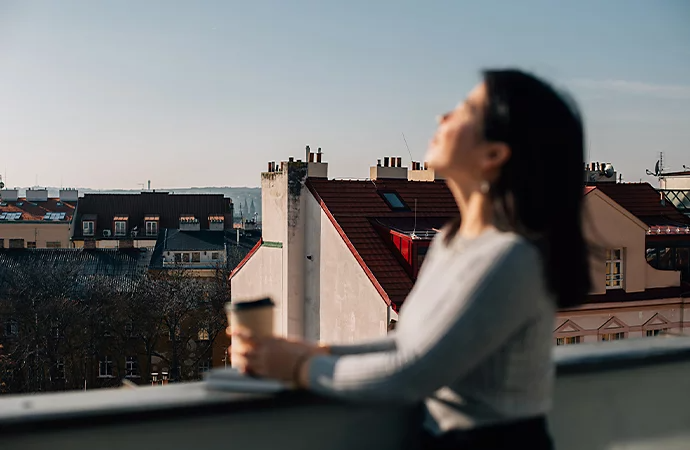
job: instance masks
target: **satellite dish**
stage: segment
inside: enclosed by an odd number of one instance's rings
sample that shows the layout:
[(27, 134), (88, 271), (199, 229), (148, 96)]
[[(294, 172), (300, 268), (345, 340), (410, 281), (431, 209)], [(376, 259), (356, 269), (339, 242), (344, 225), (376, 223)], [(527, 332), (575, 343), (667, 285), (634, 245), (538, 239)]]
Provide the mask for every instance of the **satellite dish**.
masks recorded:
[(655, 165), (655, 170), (654, 175), (657, 175), (657, 177), (660, 173), (660, 161), (658, 160)]
[(0, 181), (0, 189), (4, 189), (5, 185), (4, 182)]

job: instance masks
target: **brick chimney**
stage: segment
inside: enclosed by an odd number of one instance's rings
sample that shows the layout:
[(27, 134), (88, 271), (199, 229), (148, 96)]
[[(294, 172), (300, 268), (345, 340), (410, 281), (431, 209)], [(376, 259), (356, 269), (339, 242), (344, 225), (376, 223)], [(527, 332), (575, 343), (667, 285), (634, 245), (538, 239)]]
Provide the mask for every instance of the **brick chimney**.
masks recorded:
[(322, 159), (323, 154), (321, 148), (318, 148), (317, 153), (311, 152), (310, 147), (306, 145), (307, 176), (310, 178), (328, 178), (328, 163), (323, 162)]
[(380, 164), (380, 160), (377, 160), (377, 165), (370, 167), (370, 179), (374, 180), (385, 179), (408, 179), (408, 167), (402, 167), (402, 157), (383, 157), (383, 165)]
[(408, 172), (408, 180), (411, 181), (430, 182), (443, 180), (443, 178), (439, 175), (432, 169), (428, 168), (428, 164), (425, 162), (422, 166), (422, 163), (413, 161), (411, 169)]

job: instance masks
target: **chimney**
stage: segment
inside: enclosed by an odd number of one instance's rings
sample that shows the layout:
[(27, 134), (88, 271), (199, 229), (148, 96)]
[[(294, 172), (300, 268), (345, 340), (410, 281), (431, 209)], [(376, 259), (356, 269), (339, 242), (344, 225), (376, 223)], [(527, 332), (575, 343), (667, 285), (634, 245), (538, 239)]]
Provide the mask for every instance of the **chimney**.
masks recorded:
[(289, 163), (293, 163), (294, 161), (294, 157), (289, 157), (288, 160)]
[(427, 182), (431, 182), (443, 180), (443, 178), (439, 175), (432, 169), (428, 169), (428, 163), (424, 161), (424, 166), (419, 162), (414, 162), (412, 170), (408, 171), (408, 181)]
[(306, 160), (311, 162), (310, 155), (312, 154), (310, 150), (310, 146), (308, 144), (305, 149), (306, 155)]
[(311, 178), (327, 178), (328, 174), (328, 164), (323, 162), (322, 159), (323, 154), (321, 148), (318, 148), (316, 155), (312, 153), (308, 163), (308, 171), (307, 175)]
[(402, 158), (398, 157), (383, 157), (383, 166), (380, 165), (380, 160), (377, 160), (377, 165), (370, 167), (370, 180), (387, 179), (407, 179), (408, 175), (408, 167), (401, 167), (402, 163)]
[(47, 189), (27, 189), (26, 194), (26, 200), (30, 202), (43, 202), (47, 201), (48, 193)]
[(381, 159), (377, 159), (377, 167), (381, 167)]
[(67, 202), (77, 202), (78, 200), (78, 190), (72, 189), (60, 189), (59, 192), (59, 197), (60, 201)]
[(148, 180), (148, 189), (150, 192), (151, 188), (151, 180)]
[(16, 202), (18, 199), (18, 195), (19, 191), (16, 189), (8, 189), (6, 190), (1, 190), (0, 193), (0, 198), (1, 198), (3, 202)]
[(315, 158), (313, 157), (315, 157), (314, 153), (309, 153), (308, 155), (308, 159), (307, 159), (309, 163), (313, 163)]

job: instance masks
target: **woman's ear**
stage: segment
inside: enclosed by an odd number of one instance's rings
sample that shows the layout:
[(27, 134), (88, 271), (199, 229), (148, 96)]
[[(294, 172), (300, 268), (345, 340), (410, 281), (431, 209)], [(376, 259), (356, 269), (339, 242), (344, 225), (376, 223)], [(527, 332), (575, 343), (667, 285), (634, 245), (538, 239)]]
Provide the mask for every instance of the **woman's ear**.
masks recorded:
[(498, 172), (501, 167), (507, 163), (512, 153), (510, 148), (507, 144), (499, 142), (491, 142), (485, 149), (482, 165), (485, 172), (493, 174)]

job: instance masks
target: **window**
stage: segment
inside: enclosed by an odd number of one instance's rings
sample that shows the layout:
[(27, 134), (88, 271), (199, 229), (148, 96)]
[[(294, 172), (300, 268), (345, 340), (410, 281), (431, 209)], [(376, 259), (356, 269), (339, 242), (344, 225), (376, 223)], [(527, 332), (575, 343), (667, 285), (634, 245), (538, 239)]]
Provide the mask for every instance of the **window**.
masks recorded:
[(204, 373), (209, 372), (211, 367), (211, 361), (209, 360), (203, 360), (199, 362), (198, 370), (198, 374), (201, 376)]
[(193, 252), (192, 255), (192, 262), (197, 263), (201, 262), (200, 261), (200, 252)]
[(8, 319), (5, 323), (4, 332), (5, 336), (10, 337), (14, 337), (18, 336), (18, 323), (16, 320), (12, 319)]
[(12, 249), (22, 249), (25, 247), (24, 243), (24, 239), (9, 239), (9, 248)]
[(607, 250), (606, 255), (606, 289), (621, 289), (623, 286), (623, 272), (622, 249), (614, 249), (612, 250)]
[(51, 321), (51, 335), (54, 339), (58, 339), (62, 337), (62, 333), (60, 325), (58, 321)]
[(134, 332), (134, 325), (133, 321), (129, 320), (131, 321), (127, 321), (125, 325), (125, 335), (128, 337), (132, 337)]
[(646, 330), (646, 337), (655, 337), (657, 336), (666, 334), (668, 331), (668, 329), (664, 328), (660, 329), (650, 330)]
[(182, 256), (182, 261), (186, 263), (189, 263), (190, 261), (190, 254), (188, 253), (183, 253)]
[(158, 232), (158, 222), (156, 221), (146, 221), (145, 226), (146, 236), (157, 236)]
[(50, 242), (46, 242), (46, 247), (49, 248), (61, 248), (61, 242), (57, 241), (48, 241)]
[(58, 380), (64, 380), (65, 378), (65, 367), (64, 360), (57, 360), (55, 366), (55, 379)]
[(556, 346), (567, 345), (577, 344), (581, 343), (581, 336), (575, 336), (571, 337), (565, 337), (557, 338), (556, 341)]
[(198, 340), (201, 341), (208, 341), (210, 338), (209, 332), (207, 328), (200, 328), (198, 332)]
[(136, 356), (127, 356), (125, 363), (125, 378), (139, 378), (139, 369), (138, 360)]
[(36, 242), (34, 241), (29, 241), (27, 242), (26, 243), (26, 248), (29, 249), (36, 249)]
[(115, 224), (115, 233), (114, 231), (115, 236), (126, 236), (127, 228), (127, 222), (125, 221), (116, 221)]
[(104, 378), (108, 378), (113, 376), (113, 362), (111, 356), (104, 356), (99, 362), (99, 377)]
[(0, 249), (4, 249), (4, 239), (0, 238)]
[(182, 261), (182, 254), (180, 253), (175, 253), (174, 256), (175, 263), (181, 263)]
[(408, 206), (405, 203), (399, 195), (395, 192), (380, 192), (380, 194), (384, 200), (392, 210), (409, 210)]
[(618, 333), (614, 333), (604, 334), (600, 335), (600, 341), (612, 341), (625, 339), (625, 333), (623, 332), (616, 332)]
[(83, 221), (82, 226), (83, 224), (83, 235), (86, 236), (94, 236), (94, 221)]
[(220, 253), (218, 252), (212, 252), (212, 260), (219, 260), (220, 258)]

